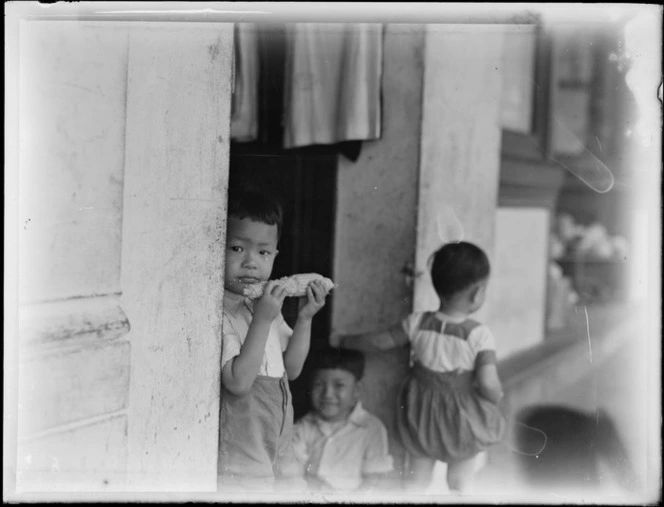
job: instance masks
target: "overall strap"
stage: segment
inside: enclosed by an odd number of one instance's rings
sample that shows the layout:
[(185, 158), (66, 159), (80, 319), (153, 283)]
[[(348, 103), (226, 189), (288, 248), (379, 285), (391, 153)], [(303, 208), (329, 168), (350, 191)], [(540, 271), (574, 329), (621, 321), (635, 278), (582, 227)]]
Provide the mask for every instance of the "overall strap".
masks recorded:
[(475, 321), (471, 319), (467, 319), (461, 323), (445, 322), (444, 334), (451, 335), (466, 341), (474, 329), (481, 325), (480, 323)]
[(443, 327), (443, 322), (438, 318), (434, 312), (425, 312), (422, 316), (418, 325), (418, 331), (433, 331), (441, 334)]
[(467, 319), (460, 323), (448, 322), (444, 321), (434, 312), (425, 312), (422, 317), (418, 325), (418, 330), (423, 331), (433, 331), (435, 332), (453, 336), (463, 340), (467, 340), (473, 330), (482, 324), (472, 319)]

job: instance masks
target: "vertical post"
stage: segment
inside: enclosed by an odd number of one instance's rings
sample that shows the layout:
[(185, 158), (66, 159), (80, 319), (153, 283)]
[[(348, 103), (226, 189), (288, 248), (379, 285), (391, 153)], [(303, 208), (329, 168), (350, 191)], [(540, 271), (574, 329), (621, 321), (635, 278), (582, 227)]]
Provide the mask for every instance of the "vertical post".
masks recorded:
[(491, 256), (493, 248), (499, 177), (501, 132), (500, 111), (502, 80), (500, 67), (504, 28), (497, 25), (428, 25), (424, 55), (424, 76), (416, 262), (416, 272), (421, 273), (415, 280), (414, 307), (416, 311), (436, 309), (438, 301), (431, 285), (428, 269), (428, 258), (437, 248), (448, 241), (463, 239), (476, 243)]
[(128, 480), (131, 488), (141, 491), (215, 491), (219, 426), (220, 364), (223, 288), (223, 257), (228, 170), (231, 91), (232, 25), (207, 23), (149, 23), (131, 29), (129, 48), (125, 179), (121, 281), (125, 311), (131, 324), (132, 360), (131, 365)]

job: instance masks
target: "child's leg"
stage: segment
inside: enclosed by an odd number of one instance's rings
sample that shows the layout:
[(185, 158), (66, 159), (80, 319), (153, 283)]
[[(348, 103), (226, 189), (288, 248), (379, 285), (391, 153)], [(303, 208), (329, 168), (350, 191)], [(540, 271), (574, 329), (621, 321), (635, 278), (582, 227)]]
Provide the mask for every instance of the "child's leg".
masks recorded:
[(448, 462), (447, 477), (448, 486), (451, 490), (459, 492), (467, 491), (471, 485), (473, 477), (475, 473), (475, 457), (466, 460), (452, 461)]
[(424, 490), (431, 484), (435, 462), (433, 459), (424, 457), (419, 457), (408, 455), (406, 467), (406, 472), (404, 480), (404, 488), (409, 489)]

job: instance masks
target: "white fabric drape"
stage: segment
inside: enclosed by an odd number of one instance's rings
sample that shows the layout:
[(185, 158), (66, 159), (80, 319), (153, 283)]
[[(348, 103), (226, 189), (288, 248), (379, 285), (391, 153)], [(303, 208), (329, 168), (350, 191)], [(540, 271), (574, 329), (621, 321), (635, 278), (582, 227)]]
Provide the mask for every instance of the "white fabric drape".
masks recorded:
[(237, 23), (235, 29), (234, 78), (231, 117), (231, 139), (243, 142), (255, 141), (258, 136), (258, 94), (259, 60), (258, 33), (256, 25), (248, 23)]
[(380, 91), (382, 68), (382, 24), (292, 24), (287, 29), (286, 54), (284, 119), (284, 147), (290, 148), (316, 144), (331, 144), (346, 141), (379, 139), (381, 130)]

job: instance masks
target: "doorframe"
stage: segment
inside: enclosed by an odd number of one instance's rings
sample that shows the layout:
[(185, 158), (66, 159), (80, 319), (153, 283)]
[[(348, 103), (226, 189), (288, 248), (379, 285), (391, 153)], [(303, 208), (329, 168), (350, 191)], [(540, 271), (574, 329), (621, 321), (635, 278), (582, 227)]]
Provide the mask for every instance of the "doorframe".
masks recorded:
[(121, 276), (122, 302), (132, 328), (129, 338), (132, 344), (129, 419), (128, 489), (134, 491), (216, 492), (219, 424), (220, 370), (224, 259), (229, 152), (233, 31), (231, 23), (152, 23), (131, 28), (129, 49)]

